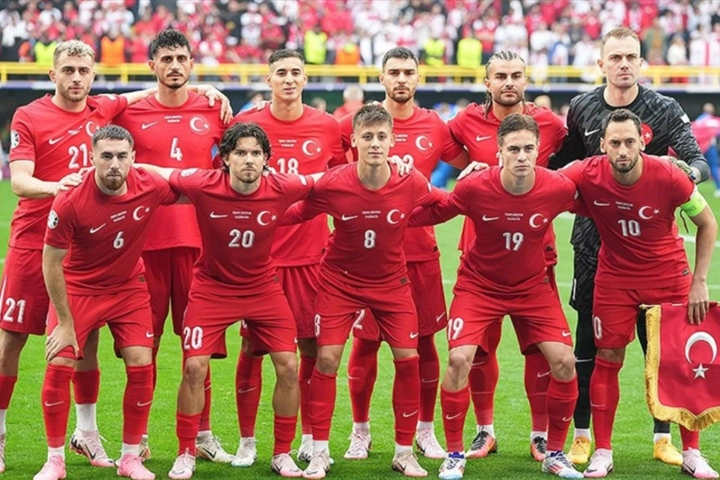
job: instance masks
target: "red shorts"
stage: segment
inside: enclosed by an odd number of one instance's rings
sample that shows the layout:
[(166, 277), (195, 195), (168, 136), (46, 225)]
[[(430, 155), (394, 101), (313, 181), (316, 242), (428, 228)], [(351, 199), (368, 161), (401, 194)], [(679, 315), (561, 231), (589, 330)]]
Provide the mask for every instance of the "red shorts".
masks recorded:
[[(92, 331), (107, 324), (113, 336), (116, 355), (123, 348), (136, 346), (152, 348), (154, 337), (150, 305), (150, 298), (147, 290), (133, 289), (114, 294), (102, 295), (78, 295), (68, 294), (69, 307), (73, 316), (75, 331), (79, 349), (77, 359), (83, 358), (82, 350), (89, 335)], [(48, 317), (47, 333), (50, 334), (58, 324), (57, 315), (53, 306), (51, 305)], [(71, 347), (60, 351), (59, 356), (69, 358), (76, 358)]]
[(180, 335), (185, 310), (187, 306), (194, 265), (200, 254), (200, 249), (188, 247), (178, 247), (160, 250), (144, 251), (142, 255), (146, 270), (145, 274), (150, 295), (155, 336), (159, 339), (164, 332), (164, 327), (171, 305), (172, 313), (173, 330), (176, 335)]
[[(428, 261), (407, 263), (408, 277), (410, 281), (411, 291), (418, 318), (419, 336), (430, 336), (443, 329), (447, 324), (447, 310), (444, 293), (442, 275), (439, 258)], [(381, 339), (380, 331), (374, 318), (370, 311), (366, 310), (359, 314), (364, 316), (354, 325), (353, 334), (358, 338), (377, 341)]]
[[(318, 280), (319, 264), (291, 267), (276, 267), (277, 275), (295, 319), (297, 328), (297, 338), (302, 339), (315, 338), (314, 318), (315, 314), (314, 306), (318, 288)], [(240, 331), (242, 338), (250, 338), (246, 323), (242, 322)]]
[(477, 345), (486, 352), (490, 351), (488, 330), (501, 323), (505, 315), (510, 315), (519, 343), (521, 352), (526, 353), (537, 344), (543, 342), (558, 342), (572, 346), (571, 333), (559, 299), (549, 283), (543, 283), (526, 293), (514, 295), (500, 295), (486, 294), (463, 277), (459, 277), (454, 290), (454, 298), (451, 305), (447, 330), (449, 349), (467, 345)]
[(30, 250), (18, 249), (10, 247), (7, 252), (2, 277), (0, 281), (0, 329), (27, 334), (41, 335), (45, 334), (49, 303), (48, 295), (44, 285), (42, 270), (42, 250)]
[(225, 335), (227, 328), (242, 319), (248, 327), (250, 338), (256, 351), (279, 352), (296, 350), (296, 327), (292, 312), (280, 287), (275, 291), (263, 294), (247, 296), (219, 296), (191, 289), (182, 332), (182, 342), (185, 357), (210, 355), (214, 358), (225, 358), (227, 354)]
[(340, 345), (345, 343), (354, 324), (362, 323), (362, 315), (358, 316), (358, 311), (368, 308), (376, 320), (381, 336), (392, 348), (417, 348), (417, 339), (419, 335), (417, 316), (408, 279), (404, 278), (389, 285), (360, 287), (350, 285), (340, 280), (329, 281), (321, 279), (316, 303), (315, 330), (318, 346), (329, 345)]
[(608, 288), (595, 285), (593, 300), (593, 329), (595, 344), (598, 348), (623, 348), (634, 340), (638, 313), (642, 304), (681, 303), (687, 302), (690, 287), (692, 279), (688, 278), (680, 285), (666, 288), (634, 290)]

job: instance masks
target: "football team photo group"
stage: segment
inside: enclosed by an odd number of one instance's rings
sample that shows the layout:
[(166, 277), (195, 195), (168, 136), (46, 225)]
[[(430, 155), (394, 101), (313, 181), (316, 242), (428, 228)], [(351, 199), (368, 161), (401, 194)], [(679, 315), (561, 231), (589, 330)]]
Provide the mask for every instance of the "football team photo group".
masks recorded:
[[(483, 63), (485, 96), (446, 122), (434, 111), (416, 105), (421, 63), (412, 50), (399, 45), (384, 52), (378, 79), (385, 99), (358, 104), (340, 119), (302, 102), (308, 79), (303, 55), (292, 49), (274, 49), (267, 62), (266, 84), (271, 98), (235, 115), (221, 90), (193, 79), (194, 53), (184, 32), (164, 29), (150, 43), (149, 71), (156, 77), (156, 87), (122, 94), (94, 94), (96, 51), (79, 39), (57, 43), (48, 72), (55, 90), (17, 109), (11, 121), (9, 161), (11, 191), (17, 198), (0, 283), (0, 477), (45, 479), (92, 478), (103, 468), (133, 480), (215, 478), (209, 462), (221, 463), (231, 479), (259, 469), (287, 478), (343, 478), (343, 463), (365, 478), (435, 477), (445, 480), (486, 477), (487, 463), (502, 455), (494, 422), (503, 318), (510, 317), (525, 394), (519, 402), (531, 415), (504, 427), (527, 438), (522, 447), (538, 478), (549, 475), (573, 479), (641, 474), (613, 457), (629, 445), (625, 435), (612, 436), (617, 417), (629, 404), (620, 404), (620, 372), (636, 336), (649, 365), (655, 348), (648, 307), (661, 304), (662, 322), (683, 322), (692, 336), (679, 349), (695, 367), (705, 345), (709, 357), (693, 370), (689, 401), (711, 387), (717, 344), (702, 326), (719, 320), (708, 279), (718, 239), (717, 220), (699, 185), (711, 178), (711, 170), (679, 102), (640, 83), (641, 40), (633, 29), (618, 26), (602, 36), (596, 65), (605, 81), (573, 97), (565, 120), (548, 108), (526, 100), (528, 59), (511, 50), (496, 51)], [(645, 404), (637, 424), (646, 426), (647, 458), (667, 464), (666, 479), (683, 473), (698, 479), (718, 478), (718, 453), (700, 446), (710, 413), (694, 411), (691, 403), (667, 407), (648, 393), (653, 418)], [(15, 446), (31, 441), (14, 432), (16, 387), (30, 365), (44, 364), (35, 390), (42, 413), (30, 428), (44, 434), (48, 456), (34, 459), (34, 471), (18, 472)], [(122, 434), (120, 451), (106, 449), (97, 417), (103, 410), (99, 356), (104, 343), (124, 365), (124, 378), (109, 393), (121, 398), (121, 408), (110, 417)], [(435, 227), (463, 215), (456, 276), (444, 282)], [(239, 426), (237, 449), (220, 440), (209, 419), (219, 401), (232, 403), (238, 416), (213, 420)], [(383, 471), (362, 471), (381, 436), (395, 444)], [(462, 171), (450, 191), (432, 186), (430, 177), (441, 161)], [(387, 428), (370, 427), (370, 401), (387, 389)], [(353, 417), (346, 450), (329, 449), (340, 415)], [(174, 416), (149, 417), (160, 390), (172, 389)], [(234, 396), (218, 396), (216, 385), (233, 381), (215, 372), (225, 357), (234, 364)], [(573, 265), (570, 298), (561, 299), (557, 263)], [(150, 432), (155, 420), (177, 435), (173, 451)], [(571, 239), (554, 234), (554, 219), (574, 218)], [(44, 360), (23, 351), (36, 336), (43, 336)], [(622, 388), (654, 391), (639, 374)], [(87, 468), (65, 459), (70, 451), (86, 457)], [(163, 380), (164, 371), (181, 371), (180, 382)], [(179, 361), (165, 366), (161, 344)]]

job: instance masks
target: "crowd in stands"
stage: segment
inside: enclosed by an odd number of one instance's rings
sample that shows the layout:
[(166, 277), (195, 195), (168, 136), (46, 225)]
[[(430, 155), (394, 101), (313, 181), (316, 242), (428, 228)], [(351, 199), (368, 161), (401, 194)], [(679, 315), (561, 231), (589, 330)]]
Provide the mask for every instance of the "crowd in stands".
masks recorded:
[[(10, 0), (0, 12), (0, 61), (50, 63), (56, 42), (76, 37), (94, 46), (100, 62), (111, 65), (147, 61), (149, 42), (157, 32), (168, 27), (180, 29), (191, 39), (196, 62), (206, 65), (222, 63), (263, 63), (272, 50), (284, 47), (303, 51), (309, 64), (373, 65), (379, 63), (385, 51), (395, 46), (404, 46), (416, 52), (424, 63), (430, 65), (457, 64), (470, 67), (478, 67), (495, 51), (506, 49), (517, 51), (534, 66), (555, 65), (594, 66), (598, 53), (597, 42), (605, 32), (619, 25), (627, 25), (641, 35), (644, 59), (651, 65), (720, 65), (720, 1), (714, 0), (307, 0), (84, 0), (78, 1)], [(594, 82), (598, 70), (589, 68), (584, 81)]]

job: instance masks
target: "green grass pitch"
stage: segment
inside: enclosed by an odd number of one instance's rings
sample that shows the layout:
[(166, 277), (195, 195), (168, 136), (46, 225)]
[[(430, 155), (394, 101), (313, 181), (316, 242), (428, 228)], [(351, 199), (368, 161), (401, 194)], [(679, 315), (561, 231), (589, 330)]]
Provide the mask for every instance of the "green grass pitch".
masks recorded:
[[(501, 373), (496, 400), (495, 427), (499, 443), (499, 453), (487, 459), (470, 461), (466, 469), (466, 477), (527, 479), (543, 477), (540, 466), (529, 457), (529, 414), (522, 381), (523, 363), (510, 322), (506, 322), (499, 357)], [(390, 470), (393, 448), (391, 393), (393, 370), (389, 349), (382, 347), (379, 373), (371, 411), (373, 450), (368, 461), (351, 462), (342, 460), (352, 423), (347, 389), (345, 364), (341, 367), (338, 378), (338, 397), (331, 438), (331, 453), (337, 461), (328, 477), (338, 479), (403, 478)], [(6, 454), (7, 470), (0, 480), (30, 479), (45, 462), (46, 452), (40, 397), (45, 365), (43, 358), (44, 338), (32, 337), (22, 354), (20, 376), (7, 417), (8, 440)], [(682, 478), (678, 467), (671, 467), (652, 460), (652, 423), (644, 400), (642, 358), (638, 343), (630, 346), (626, 365), (621, 373), (622, 397), (617, 417), (614, 438), (616, 471), (611, 478), (630, 479)], [(150, 435), (153, 458), (146, 464), (160, 478), (165, 478), (176, 455), (175, 410), (181, 358), (178, 338), (168, 333), (164, 338), (159, 358), (159, 379), (150, 421)], [(100, 431), (107, 440), (105, 446), (111, 457), (119, 457), (121, 430), (121, 403), (125, 379), (123, 363), (112, 355), (110, 337), (105, 329), (101, 342), (101, 390), (98, 411)], [(237, 328), (228, 331), (229, 359), (212, 362), (213, 384), (213, 429), (231, 454), (237, 449), (238, 435), (234, 396), (234, 370), (239, 348)], [(254, 468), (240, 469), (199, 461), (195, 477), (209, 479), (251, 479), (276, 477), (269, 469), (272, 441), (272, 422), (271, 399), (273, 376), (270, 360), (266, 360), (264, 366), (264, 386), (257, 428), (259, 459)], [(462, 219), (455, 219), (437, 228), (448, 304), (458, 262), (456, 248)], [(564, 304), (568, 299), (572, 268), (572, 252), (569, 243), (571, 217), (565, 216), (555, 220), (559, 253), (558, 280)], [(5, 257), (11, 215), (16, 203), (8, 181), (0, 182), (0, 259)], [(84, 458), (67, 453), (68, 479), (116, 479), (115, 469), (93, 469)], [(720, 467), (720, 427), (710, 427), (703, 436), (703, 450), (715, 467)], [(720, 301), (720, 248), (716, 248), (709, 280), (711, 297)], [(705, 184), (701, 188), (716, 214), (720, 214), (720, 200), (713, 198), (711, 185)], [(439, 332), (437, 338), (443, 372), (447, 353), (444, 332)], [(420, 462), (435, 479), (440, 462), (421, 458)], [(465, 438), (468, 443), (474, 433), (474, 415), (469, 413)], [(438, 402), (436, 424), (438, 437), (444, 445)], [(574, 329), (574, 311), (566, 306), (566, 314)], [(673, 427), (674, 443), (679, 446), (679, 432)], [(69, 429), (71, 433), (75, 422), (73, 408)], [(688, 243), (688, 251), (693, 259), (694, 244)]]

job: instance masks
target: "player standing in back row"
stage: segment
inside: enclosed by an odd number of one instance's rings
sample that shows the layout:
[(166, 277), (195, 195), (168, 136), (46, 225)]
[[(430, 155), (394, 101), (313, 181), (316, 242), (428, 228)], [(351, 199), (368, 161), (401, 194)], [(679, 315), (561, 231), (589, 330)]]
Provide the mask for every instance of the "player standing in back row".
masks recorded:
[[(265, 81), (272, 91), (272, 102), (264, 108), (248, 110), (236, 116), (233, 122), (254, 122), (264, 130), (269, 138), (273, 154), (268, 163), (269, 167), (282, 174), (309, 175), (325, 172), (328, 167), (347, 163), (341, 142), (338, 122), (331, 116), (302, 103), (302, 93), (307, 81), (302, 54), (291, 50), (277, 50), (268, 59), (269, 72)], [(275, 263), (280, 281), (296, 320), (300, 355), (299, 375), (302, 442), (298, 452), (298, 461), (309, 461), (312, 454), (312, 432), (308, 415), (309, 381), (314, 368), (317, 349), (313, 324), (315, 299), (317, 292), (319, 264), (329, 235), (326, 216), (319, 216), (299, 225), (280, 227), (276, 234), (271, 255)], [(236, 394), (241, 436), (233, 466), (246, 467), (252, 465), (257, 457), (255, 427), (262, 386), (262, 355), (253, 355), (254, 351), (263, 351), (262, 345), (254, 345), (247, 334), (247, 329), (243, 329), (242, 350), (236, 372)]]

